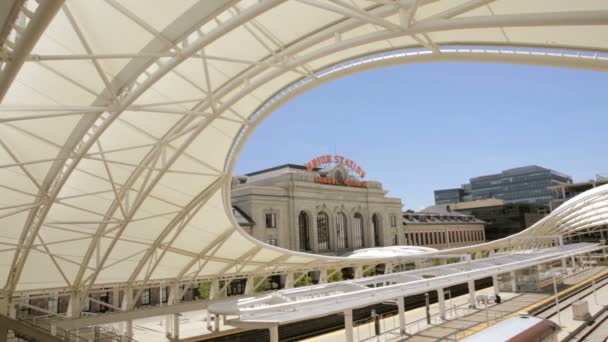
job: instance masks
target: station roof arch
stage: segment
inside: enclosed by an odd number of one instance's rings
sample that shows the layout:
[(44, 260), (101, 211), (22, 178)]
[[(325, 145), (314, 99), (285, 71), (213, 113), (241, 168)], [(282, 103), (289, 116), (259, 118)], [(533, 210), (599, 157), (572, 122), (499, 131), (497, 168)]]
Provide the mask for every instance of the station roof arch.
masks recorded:
[[(292, 252), (263, 244), (246, 235), (235, 222), (229, 197), (230, 180), (238, 153), (255, 127), (275, 109), (303, 92), (345, 75), (389, 65), (441, 61), (477, 61), (555, 66), (608, 71), (608, 2), (597, 0), (450, 0), (350, 0), (102, 1), (16, 0), (5, 2), (0, 33), (0, 197), (0, 281), (6, 294), (39, 289), (66, 288), (86, 291), (105, 284), (139, 286), (162, 280), (189, 282), (220, 276), (234, 276), (353, 263), (357, 261)], [(607, 221), (606, 186), (544, 221), (531, 233), (553, 234), (594, 227)]]

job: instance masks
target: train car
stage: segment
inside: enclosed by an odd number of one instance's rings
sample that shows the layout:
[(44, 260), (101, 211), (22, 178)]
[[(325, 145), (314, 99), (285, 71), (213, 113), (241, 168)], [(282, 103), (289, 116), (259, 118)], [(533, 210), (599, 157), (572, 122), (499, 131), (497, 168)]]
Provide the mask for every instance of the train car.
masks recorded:
[(558, 342), (557, 337), (560, 327), (552, 321), (528, 315), (521, 315), (509, 318), (462, 340), (468, 342), (484, 342), (491, 341), (496, 342), (500, 341), (511, 342)]

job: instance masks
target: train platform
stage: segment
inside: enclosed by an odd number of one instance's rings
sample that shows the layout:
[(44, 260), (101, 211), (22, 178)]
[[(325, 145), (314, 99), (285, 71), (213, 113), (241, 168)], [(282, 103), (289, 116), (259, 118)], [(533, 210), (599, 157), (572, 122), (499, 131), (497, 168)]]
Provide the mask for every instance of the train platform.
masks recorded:
[[(534, 310), (545, 302), (553, 306), (554, 296), (550, 293), (521, 293), (501, 292), (502, 303), (487, 305), (479, 304), (477, 308), (468, 308), (468, 294), (452, 298), (447, 304), (449, 308), (445, 322), (439, 318), (439, 310), (437, 302), (428, 306), (432, 324), (427, 323), (425, 306), (405, 312), (407, 325), (406, 330), (408, 337), (399, 336), (399, 324), (397, 316), (384, 317), (379, 321), (382, 335), (376, 336), (374, 322), (360, 324), (355, 326), (354, 331), (355, 341), (404, 341), (411, 342), (454, 341), (460, 340), (482, 330), (498, 321), (505, 319), (514, 315)], [(591, 288), (562, 301), (559, 320), (554, 307), (540, 314), (541, 317), (550, 319), (562, 327), (561, 331), (558, 336), (560, 341), (571, 335), (587, 323), (574, 320), (571, 303), (576, 300), (587, 300), (591, 316), (597, 315), (608, 306), (608, 288), (607, 281), (597, 282), (596, 293)], [(580, 286), (591, 282), (591, 279), (598, 279), (608, 270), (606, 266), (580, 269), (566, 277), (563, 282), (567, 288), (560, 293), (560, 298), (564, 295)], [(305, 340), (309, 342), (321, 342), (340, 341), (345, 339), (344, 329)], [(605, 339), (604, 331), (608, 331), (608, 319), (589, 336), (601, 336)], [(478, 295), (493, 294), (493, 287), (476, 291)], [(583, 341), (597, 341), (592, 339), (586, 339)]]
[[(446, 323), (439, 318), (439, 308), (437, 303), (429, 305), (432, 325), (426, 323), (425, 307), (409, 310), (405, 312), (407, 326), (406, 331), (411, 336), (407, 341), (437, 341), (439, 336), (460, 334), (458, 336), (480, 330), (486, 314), (497, 319), (504, 311), (517, 312), (532, 300), (537, 301), (547, 298), (549, 294), (544, 295), (501, 292), (503, 302), (498, 305), (490, 304), (486, 313), (482, 304), (477, 310), (468, 308), (469, 295), (464, 295), (445, 300), (449, 312)], [(219, 332), (207, 328), (214, 325), (213, 321), (208, 323), (207, 319), (213, 320), (213, 315), (208, 315), (206, 309), (180, 313), (180, 332), (182, 339), (190, 341), (197, 341), (221, 336), (225, 334), (233, 334), (237, 331), (242, 330), (225, 323), (222, 318), (219, 322)], [(166, 340), (165, 333), (166, 316), (157, 316), (133, 320), (134, 339), (142, 341), (159, 342)], [(399, 325), (398, 316), (384, 316), (380, 321), (382, 332), (387, 332), (378, 340), (383, 341), (397, 341), (401, 338), (398, 334)], [(608, 269), (604, 267), (594, 267), (576, 271), (563, 281), (565, 285), (573, 285), (581, 282)], [(355, 322), (354, 336), (356, 341), (376, 340), (374, 329), (374, 323), (364, 323), (359, 325)], [(344, 329), (335, 332), (311, 338), (304, 341), (345, 341)], [(494, 294), (492, 287), (476, 291), (477, 294)], [(120, 323), (108, 324), (108, 328), (120, 329)], [(562, 320), (567, 321), (565, 310), (562, 314)], [(572, 331), (573, 328), (564, 327), (564, 330)]]
[(521, 294), (511, 294), (513, 297), (499, 304), (490, 305), (486, 308), (472, 309), (471, 313), (467, 315), (448, 320), (440, 324), (420, 332), (406, 339), (409, 342), (425, 342), (453, 340), (459, 340), (471, 335), (484, 329), (498, 321), (502, 320), (547, 297), (549, 295), (538, 293), (525, 293)]
[[(399, 341), (402, 336), (398, 336), (399, 323), (397, 315), (380, 318), (381, 331), (386, 332), (379, 337), (375, 337), (374, 326), (373, 322), (356, 325), (354, 332), (355, 341)], [(443, 323), (439, 316), (439, 303), (429, 304), (429, 311), (432, 324), (428, 324), (426, 318), (426, 307), (405, 311), (406, 323), (406, 331), (411, 337), (407, 341), (413, 341), (413, 337), (431, 329), (439, 324)], [(476, 309), (468, 308), (469, 298), (468, 294), (463, 295), (446, 300), (446, 304), (449, 308), (447, 318), (449, 322), (484, 310), (483, 305)], [(308, 342), (324, 342), (341, 341), (345, 340), (345, 334), (344, 330), (339, 330), (327, 334), (304, 340)], [(501, 294), (503, 301), (502, 305), (507, 303), (522, 296), (522, 294), (503, 292)], [(494, 293), (492, 287), (476, 291), (477, 294), (488, 295)], [(496, 306), (496, 304), (491, 304), (487, 307), (490, 309)], [(428, 341), (423, 338), (418, 341)]]
[[(534, 310), (540, 303), (548, 301), (553, 303), (554, 295), (525, 293), (499, 304), (488, 308), (488, 313), (484, 315), (484, 311), (475, 313), (455, 320), (449, 321), (423, 331), (405, 340), (409, 342), (426, 342), (444, 340), (460, 340), (482, 330), (498, 321), (513, 315)], [(606, 311), (608, 303), (608, 280), (597, 281), (597, 285), (561, 301), (560, 313), (558, 317), (556, 306), (538, 315), (540, 317), (550, 319), (562, 328), (558, 335), (560, 341), (572, 337), (588, 323), (573, 319), (572, 303), (578, 300), (584, 300), (588, 302), (590, 315), (594, 317)], [(602, 275), (606, 273), (608, 267), (601, 266), (578, 269), (563, 280), (563, 284), (568, 288), (558, 294), (560, 298), (580, 286), (591, 283), (591, 279), (600, 279)], [(600, 332), (608, 330), (608, 320), (597, 327), (595, 335), (604, 337), (598, 341), (604, 341), (605, 336)], [(595, 341), (590, 338), (583, 341)]]

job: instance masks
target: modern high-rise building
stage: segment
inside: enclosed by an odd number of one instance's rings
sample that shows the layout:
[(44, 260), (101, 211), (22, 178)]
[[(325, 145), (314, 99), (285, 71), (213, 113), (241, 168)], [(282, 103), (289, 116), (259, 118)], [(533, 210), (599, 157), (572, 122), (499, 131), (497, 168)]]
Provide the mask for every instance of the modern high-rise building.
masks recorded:
[(435, 203), (436, 205), (445, 204), (464, 202), (465, 189), (461, 188), (453, 188), (451, 189), (443, 189), (434, 191)]
[(435, 204), (442, 204), (464, 202), (494, 198), (503, 200), (507, 203), (525, 203), (546, 206), (548, 207), (552, 197), (552, 191), (547, 187), (558, 184), (568, 184), (572, 183), (572, 178), (562, 173), (535, 165), (527, 166), (509, 169), (496, 174), (487, 175), (471, 178), (469, 183), (464, 185), (460, 188), (437, 190), (435, 192)]
[(440, 204), (424, 209), (423, 212), (452, 213), (458, 213), (469, 217), (473, 217), (481, 222), (485, 222), (485, 240), (490, 241), (506, 237), (519, 232), (529, 227), (541, 219), (548, 214), (548, 209), (543, 205), (524, 203), (507, 203), (503, 200), (495, 199), (480, 200), (447, 204)]

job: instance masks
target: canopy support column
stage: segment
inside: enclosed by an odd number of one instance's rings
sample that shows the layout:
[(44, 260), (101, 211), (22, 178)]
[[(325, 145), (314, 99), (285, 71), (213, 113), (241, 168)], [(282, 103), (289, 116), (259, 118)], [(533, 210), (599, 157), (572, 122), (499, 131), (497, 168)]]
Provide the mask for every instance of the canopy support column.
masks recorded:
[[(122, 306), (121, 306), (123, 310), (127, 310), (131, 308), (132, 307), (133, 297), (133, 290), (131, 287), (127, 287), (124, 291), (123, 294)], [(128, 338), (132, 338), (133, 336), (133, 321), (130, 319), (125, 322), (126, 324), (126, 328), (124, 332), (122, 333)]]
[(254, 293), (255, 283), (254, 285), (255, 279), (253, 276), (249, 276), (246, 280), (244, 295), (250, 295)]
[(363, 266), (359, 266), (361, 265), (355, 267), (355, 273), (354, 278), (357, 279), (362, 278), (363, 276)]
[(327, 270), (325, 269), (321, 269), (323, 270), (320, 270), (319, 280), (318, 283), (321, 284), (326, 284), (327, 282)]
[(353, 321), (353, 314), (352, 309), (350, 310), (345, 310), (344, 313), (345, 333), (346, 338), (346, 342), (354, 342)]
[(406, 335), (406, 322), (405, 315), (404, 298), (402, 297), (397, 298), (399, 322), (400, 332), (401, 335)]
[(214, 317), (214, 330), (215, 332), (219, 332), (220, 330), (220, 319), (219, 315), (215, 314)]
[(510, 271), (511, 284), (511, 288), (513, 293), (516, 293), (517, 291), (516, 274), (513, 270), (511, 273)]
[(445, 302), (445, 298), (444, 289), (442, 288), (438, 288), (437, 291), (438, 299), (438, 303), (440, 314), (440, 318), (443, 320), (447, 319), (446, 318)]
[(469, 301), (469, 307), (474, 308), (476, 307), (475, 292), (475, 285), (474, 280), (470, 280), (468, 281)]
[[(173, 313), (166, 316), (166, 322), (165, 326), (166, 334), (170, 339), (175, 341), (179, 340), (179, 313)], [(171, 284), (170, 291), (168, 301), (168, 305), (178, 304), (181, 300), (179, 295), (180, 291), (178, 283)]]
[(279, 336), (278, 325), (276, 325), (269, 328), (270, 334), (270, 342), (279, 342)]
[(574, 255), (572, 255), (571, 258), (571, 266), (573, 270), (574, 271), (576, 267), (576, 260)]
[[(74, 318), (78, 318), (80, 315), (82, 304), (79, 294), (77, 290), (73, 290), (70, 295), (69, 299), (68, 308), (66, 314), (69, 317)], [(83, 299), (88, 301), (88, 298)]]
[[(119, 286), (114, 286), (112, 289), (112, 305), (116, 308), (120, 308), (120, 290)], [(115, 311), (117, 310), (113, 308), (112, 310)]]
[(288, 289), (293, 288), (294, 286), (294, 274), (295, 273), (291, 272), (286, 275), (285, 288)]
[(209, 300), (216, 299), (217, 295), (218, 297), (219, 287), (219, 281), (216, 279), (212, 281), (211, 284), (209, 295)]

